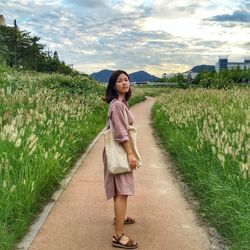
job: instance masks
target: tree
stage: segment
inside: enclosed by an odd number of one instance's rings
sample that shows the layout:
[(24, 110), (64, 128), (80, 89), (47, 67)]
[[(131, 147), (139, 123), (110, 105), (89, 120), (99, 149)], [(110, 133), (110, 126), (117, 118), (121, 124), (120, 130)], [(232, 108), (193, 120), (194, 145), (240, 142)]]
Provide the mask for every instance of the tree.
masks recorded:
[(0, 29), (0, 64), (5, 65), (6, 63), (7, 52), (8, 53), (7, 47), (4, 42), (2, 31)]
[(241, 72), (242, 82), (249, 83), (250, 83), (250, 68), (246, 69), (245, 69)]
[(35, 36), (34, 37), (30, 37), (27, 39), (23, 40), (23, 43), (20, 43), (20, 52), (22, 60), (22, 65), (25, 69), (38, 70), (39, 61), (43, 60), (43, 56), (44, 58), (45, 56), (42, 52), (45, 46), (41, 44), (40, 44), (37, 42), (41, 39), (39, 37)]
[(58, 67), (58, 71), (59, 73), (68, 74), (72, 74), (76, 72), (68, 66), (64, 64), (66, 63), (62, 62)]
[(57, 51), (55, 51), (53, 57), (53, 59), (59, 62), (59, 59)]
[(47, 55), (44, 51), (45, 45), (39, 43), (40, 38), (36, 36), (31, 36), (29, 32), (21, 31), (17, 26), (15, 21), (15, 27), (0, 26), (0, 63), (6, 60), (6, 65), (12, 67), (21, 67), (27, 70), (33, 70), (43, 72), (57, 72), (67, 74), (71, 74), (76, 71), (73, 70), (63, 62), (60, 62), (59, 57), (57, 51), (54, 51), (53, 58), (49, 50)]
[(0, 27), (0, 31), (2, 35), (2, 41), (7, 48), (5, 49), (7, 50), (6, 61), (7, 65), (11, 67), (14, 65), (14, 57), (15, 53), (14, 52), (15, 38), (14, 29), (13, 27), (1, 26)]

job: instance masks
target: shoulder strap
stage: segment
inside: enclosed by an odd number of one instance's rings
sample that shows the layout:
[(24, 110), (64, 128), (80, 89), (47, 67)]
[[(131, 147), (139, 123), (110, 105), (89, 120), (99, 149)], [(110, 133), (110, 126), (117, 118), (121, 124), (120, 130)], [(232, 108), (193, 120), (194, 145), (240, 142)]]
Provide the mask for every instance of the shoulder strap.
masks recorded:
[(126, 124), (127, 126), (127, 130), (129, 127), (128, 117), (125, 105), (122, 106), (124, 106), (123, 110)]
[[(110, 115), (109, 112), (110, 107), (108, 110), (108, 114), (106, 122), (106, 128), (110, 127), (111, 129), (112, 123), (109, 116)], [(109, 108), (110, 106), (110, 105), (116, 101), (116, 99), (113, 99), (109, 104)]]

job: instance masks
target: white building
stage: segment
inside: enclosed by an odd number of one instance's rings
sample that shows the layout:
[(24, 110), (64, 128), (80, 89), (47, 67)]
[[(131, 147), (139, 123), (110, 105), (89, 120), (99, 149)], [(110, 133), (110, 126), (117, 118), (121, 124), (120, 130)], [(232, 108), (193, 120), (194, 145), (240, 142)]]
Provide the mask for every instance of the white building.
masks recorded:
[(0, 15), (0, 26), (5, 26), (6, 25), (4, 16), (2, 15)]
[[(184, 78), (185, 79), (192, 80), (196, 79), (194, 78), (199, 74), (191, 71), (186, 71), (188, 72), (180, 73), (179, 74), (182, 74)], [(169, 74), (163, 73), (162, 78), (167, 79), (171, 78), (177, 75), (178, 75), (178, 73), (171, 73)]]
[(195, 77), (199, 74), (191, 71), (188, 71), (184, 73), (183, 74), (184, 79), (194, 80), (195, 78)]
[(172, 73), (166, 74), (168, 73), (164, 73), (161, 75), (163, 76), (161, 77), (166, 79), (174, 77), (176, 74)]
[(238, 69), (236, 68), (243, 69), (249, 69), (250, 67), (250, 58), (244, 58), (244, 62), (228, 62), (228, 56), (220, 56), (218, 61), (215, 65), (216, 72), (218, 72), (222, 69)]

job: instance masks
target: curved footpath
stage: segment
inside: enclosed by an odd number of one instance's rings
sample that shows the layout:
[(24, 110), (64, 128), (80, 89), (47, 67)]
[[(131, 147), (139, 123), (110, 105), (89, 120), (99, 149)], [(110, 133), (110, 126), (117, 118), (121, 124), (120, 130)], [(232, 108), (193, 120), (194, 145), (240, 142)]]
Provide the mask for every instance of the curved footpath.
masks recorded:
[[(133, 106), (131, 110), (135, 118), (135, 124), (138, 129), (138, 147), (142, 156), (143, 162), (143, 167), (135, 172), (136, 195), (128, 199), (128, 209), (127, 214), (135, 217), (136, 223), (132, 225), (125, 225), (125, 234), (137, 241), (139, 245), (139, 249), (148, 250), (197, 250), (214, 249), (210, 244), (208, 237), (203, 228), (198, 225), (193, 211), (190, 206), (184, 198), (178, 183), (171, 173), (171, 164), (157, 143), (153, 135), (153, 131), (150, 125), (150, 114), (154, 99), (149, 97), (145, 102)], [(92, 250), (105, 250), (116, 249), (111, 246), (113, 229), (113, 200), (107, 201), (104, 193), (102, 156), (103, 144), (102, 135), (97, 141), (77, 170), (53, 207), (30, 246), (29, 250), (80, 250), (85, 249)]]

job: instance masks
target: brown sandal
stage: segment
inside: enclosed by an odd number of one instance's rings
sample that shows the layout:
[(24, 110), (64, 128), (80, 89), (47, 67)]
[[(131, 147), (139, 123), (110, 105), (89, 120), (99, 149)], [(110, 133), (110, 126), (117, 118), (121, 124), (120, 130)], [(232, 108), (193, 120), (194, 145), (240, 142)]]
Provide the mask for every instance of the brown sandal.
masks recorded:
[[(127, 216), (124, 221), (124, 224), (134, 224), (135, 223), (135, 219), (129, 216)], [(114, 219), (114, 225), (115, 223), (115, 217)]]
[(112, 246), (121, 248), (130, 249), (134, 249), (138, 247), (138, 246), (137, 242), (134, 241), (128, 237), (123, 234), (119, 235), (121, 236), (117, 236), (113, 235), (113, 239)]

